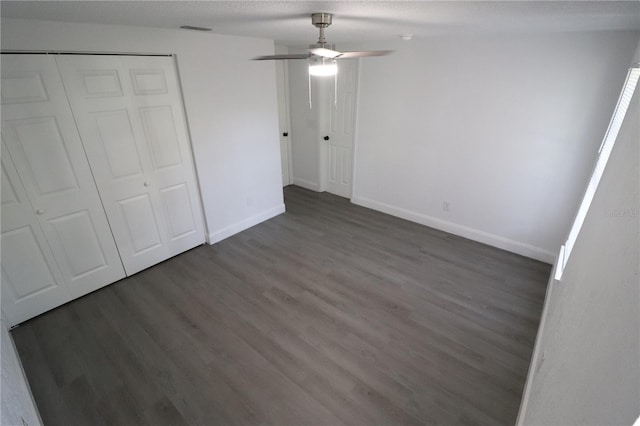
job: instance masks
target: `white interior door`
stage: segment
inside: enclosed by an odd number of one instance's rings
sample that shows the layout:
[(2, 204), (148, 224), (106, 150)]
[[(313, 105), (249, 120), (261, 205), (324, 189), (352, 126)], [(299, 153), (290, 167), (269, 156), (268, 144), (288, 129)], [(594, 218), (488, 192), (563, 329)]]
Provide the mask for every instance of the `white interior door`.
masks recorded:
[(331, 108), (329, 116), (329, 140), (327, 144), (327, 159), (325, 163), (328, 168), (325, 172), (327, 177), (327, 191), (340, 196), (350, 198), (352, 188), (352, 170), (357, 88), (358, 60), (343, 60), (338, 62), (339, 71), (337, 93), (337, 102), (335, 102), (335, 91), (331, 90)]
[(204, 243), (204, 228), (192, 157), (183, 114), (179, 89), (172, 57), (64, 55), (56, 58), (87, 155), (127, 274), (132, 274), (196, 246)]
[(289, 121), (288, 81), (287, 72), (287, 66), (286, 61), (275, 61), (277, 82), (278, 111), (280, 136), (281, 165), (282, 171), (282, 185), (286, 186), (292, 183), (291, 174), (292, 176), (291, 157), (291, 147), (289, 133), (290, 126)]
[[(124, 272), (75, 124), (54, 59), (46, 55), (2, 55), (2, 137), (30, 205), (25, 200), (7, 202), (14, 207), (3, 204), (3, 273), (16, 288), (16, 304), (26, 299), (42, 299), (37, 306), (55, 306), (61, 293), (51, 281), (47, 287), (31, 281), (28, 263), (18, 267), (20, 258), (29, 258), (29, 251), (36, 258), (41, 258), (40, 283), (44, 282), (46, 263), (53, 278), (56, 274), (48, 259), (51, 253), (62, 274), (57, 284), (63, 284), (73, 299), (124, 277)], [(3, 189), (9, 186), (20, 193), (18, 179), (11, 176), (9, 164), (4, 160)], [(37, 230), (36, 223), (40, 226), (42, 234)], [(46, 243), (39, 239), (41, 235), (46, 239)], [(22, 279), (17, 278), (21, 272)]]

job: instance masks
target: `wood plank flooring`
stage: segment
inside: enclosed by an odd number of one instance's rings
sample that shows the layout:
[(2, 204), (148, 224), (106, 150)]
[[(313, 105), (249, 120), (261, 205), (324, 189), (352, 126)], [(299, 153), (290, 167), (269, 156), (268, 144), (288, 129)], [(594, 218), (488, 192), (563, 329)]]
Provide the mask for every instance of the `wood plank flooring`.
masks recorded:
[(514, 424), (540, 317), (550, 266), (497, 249), (350, 204), (348, 200), (295, 187), (285, 188), (286, 213), (213, 246), (202, 246), (26, 322), (12, 332), (45, 425), (217, 425), (287, 425)]

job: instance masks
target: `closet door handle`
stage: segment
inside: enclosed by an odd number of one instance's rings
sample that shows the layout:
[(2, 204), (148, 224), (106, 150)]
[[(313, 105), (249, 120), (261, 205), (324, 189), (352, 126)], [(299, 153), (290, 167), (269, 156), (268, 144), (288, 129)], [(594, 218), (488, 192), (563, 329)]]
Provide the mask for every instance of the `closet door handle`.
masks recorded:
[(45, 214), (43, 213), (46, 212), (42, 209), (38, 209), (37, 211), (36, 209), (36, 214), (39, 215)]
[(143, 184), (145, 187), (149, 187), (151, 185), (147, 182), (143, 182), (145, 183)]

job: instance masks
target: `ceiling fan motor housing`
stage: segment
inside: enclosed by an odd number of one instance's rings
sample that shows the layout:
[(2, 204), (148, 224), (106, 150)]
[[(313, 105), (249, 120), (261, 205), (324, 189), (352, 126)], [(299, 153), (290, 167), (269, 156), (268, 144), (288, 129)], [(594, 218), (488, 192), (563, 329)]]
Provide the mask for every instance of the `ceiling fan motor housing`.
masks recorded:
[(308, 44), (309, 49), (323, 48), (328, 49), (335, 50), (335, 44), (325, 43), (327, 42), (323, 43)]
[(311, 16), (313, 25), (318, 28), (327, 28), (332, 22), (332, 14), (330, 13), (313, 13)]

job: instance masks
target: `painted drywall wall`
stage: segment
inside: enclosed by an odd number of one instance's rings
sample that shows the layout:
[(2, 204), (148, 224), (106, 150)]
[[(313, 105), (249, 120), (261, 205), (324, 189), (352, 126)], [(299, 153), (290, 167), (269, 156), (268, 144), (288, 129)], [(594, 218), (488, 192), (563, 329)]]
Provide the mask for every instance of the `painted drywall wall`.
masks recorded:
[[(543, 260), (552, 261), (567, 232), (598, 146), (604, 133), (637, 40), (637, 33), (591, 33), (438, 39), (434, 41), (415, 40), (383, 60), (362, 61), (358, 113), (354, 201), (407, 216), (441, 228)], [(451, 206), (448, 212), (442, 211), (445, 200)]]
[(0, 424), (5, 425), (23, 425), (36, 426), (42, 424), (22, 369), (20, 363), (14, 344), (6, 327), (6, 323), (3, 317), (0, 326), (1, 337), (0, 341), (1, 351), (1, 373), (0, 392), (1, 396), (0, 419)]
[(216, 242), (284, 211), (281, 181), (275, 67), (273, 62), (249, 61), (253, 57), (274, 52), (274, 42), (269, 40), (227, 36), (192, 31), (120, 26), (96, 25), (2, 18), (1, 33), (2, 50), (25, 50), (134, 53), (154, 53), (175, 54), (182, 88), (186, 112), (201, 191), (209, 241)]
[[(587, 33), (463, 36), (345, 46), (338, 46), (345, 49), (395, 49), (393, 54), (383, 58), (361, 59), (356, 135), (353, 202), (551, 263), (567, 233), (617, 96), (638, 37), (638, 33)], [(293, 80), (303, 78), (291, 70), (291, 96), (306, 100), (306, 93), (293, 86)], [(304, 170), (313, 165), (310, 149), (305, 157)], [(303, 145), (295, 140), (299, 158)], [(443, 202), (449, 202), (449, 212), (443, 209)], [(292, 125), (301, 125), (293, 115)]]
[(640, 414), (640, 279), (639, 271), (640, 255), (640, 90), (637, 89), (588, 213), (560, 282), (552, 282), (547, 294), (543, 317), (518, 421), (519, 425), (584, 425), (588, 424), (631, 425)]

